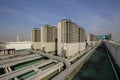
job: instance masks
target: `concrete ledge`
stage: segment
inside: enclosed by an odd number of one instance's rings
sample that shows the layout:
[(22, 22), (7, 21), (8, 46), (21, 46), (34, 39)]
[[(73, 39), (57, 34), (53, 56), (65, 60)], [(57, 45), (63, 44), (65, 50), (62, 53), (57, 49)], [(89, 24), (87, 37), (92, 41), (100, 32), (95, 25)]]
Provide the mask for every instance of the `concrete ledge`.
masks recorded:
[(112, 55), (115, 61), (118, 65), (120, 68), (120, 44), (119, 44), (112, 42), (105, 41), (105, 44), (108, 49)]

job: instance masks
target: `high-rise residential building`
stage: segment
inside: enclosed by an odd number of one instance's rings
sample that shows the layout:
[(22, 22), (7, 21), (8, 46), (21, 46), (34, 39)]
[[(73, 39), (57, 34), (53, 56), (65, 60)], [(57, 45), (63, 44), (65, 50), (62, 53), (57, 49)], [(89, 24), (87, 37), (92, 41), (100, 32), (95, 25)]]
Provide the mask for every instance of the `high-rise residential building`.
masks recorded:
[(93, 34), (89, 34), (87, 40), (89, 45), (93, 45), (98, 41), (97, 37)]
[(85, 29), (81, 27), (79, 27), (79, 42), (85, 42), (86, 39), (85, 34)]
[(41, 48), (41, 29), (37, 28), (34, 28), (32, 31), (32, 47), (36, 50), (40, 50)]
[(88, 41), (97, 41), (97, 37), (93, 34), (89, 34), (88, 37)]
[(43, 25), (43, 27), (41, 29), (41, 50), (45, 51), (46, 52), (55, 52), (55, 44), (56, 46), (55, 40), (57, 37), (57, 30), (54, 26), (48, 25)]
[(69, 19), (63, 19), (63, 21), (62, 19), (60, 23), (59, 21), (57, 28), (58, 34), (57, 38), (58, 36), (58, 52), (57, 50), (58, 55), (68, 57), (70, 57), (76, 54), (81, 51), (80, 48), (80, 42), (85, 42), (85, 30), (77, 25)]
[(86, 45), (85, 41), (86, 37), (85, 36), (85, 32), (84, 28), (81, 27), (76, 24), (69, 19), (64, 19), (62, 20), (58, 23), (57, 28), (53, 26), (49, 25), (44, 25), (40, 28), (42, 29), (36, 28), (34, 28), (32, 32), (32, 38), (33, 48), (36, 50), (41, 50), (45, 52), (55, 52), (60, 56), (69, 57), (74, 56), (74, 55), (79, 53), (85, 49), (85, 43)]

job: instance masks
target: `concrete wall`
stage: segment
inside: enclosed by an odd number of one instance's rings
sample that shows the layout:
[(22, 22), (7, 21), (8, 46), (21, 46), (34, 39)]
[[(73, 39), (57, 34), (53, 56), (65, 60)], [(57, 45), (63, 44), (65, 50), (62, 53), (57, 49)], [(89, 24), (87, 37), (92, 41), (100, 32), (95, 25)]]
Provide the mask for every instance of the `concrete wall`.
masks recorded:
[(111, 53), (116, 62), (119, 66), (120, 68), (120, 44), (114, 43), (115, 42), (110, 42), (106, 41), (105, 43), (107, 47)]
[(80, 52), (85, 50), (86, 42), (80, 42)]
[(61, 38), (61, 31), (62, 29), (61, 28), (62, 24), (60, 23), (58, 23), (58, 28), (57, 26), (58, 34), (57, 32), (58, 44), (57, 53), (60, 57), (62, 52), (62, 48), (65, 44), (66, 47), (66, 44), (65, 43), (61, 43), (62, 39)]
[(82, 42), (78, 43), (65, 43), (61, 44), (63, 43), (59, 44), (57, 45), (59, 45), (58, 48), (58, 55), (60, 55), (61, 57), (62, 53), (62, 47), (64, 49), (66, 53), (66, 57), (70, 57), (76, 55), (74, 54), (78, 54), (78, 52), (81, 52), (85, 50), (85, 47), (86, 43), (85, 42)]
[(63, 44), (59, 42), (58, 43), (57, 53), (60, 57), (61, 56), (62, 48), (65, 44), (66, 43)]
[(32, 42), (33, 48), (36, 50), (41, 50), (41, 42)]
[(15, 48), (16, 50), (25, 49), (30, 49), (31, 47), (31, 42), (8, 42), (6, 46), (6, 48)]
[(66, 55), (67, 57), (74, 56), (76, 53), (77, 55), (80, 50), (79, 47), (80, 49), (79, 44), (80, 43), (68, 43), (67, 46), (66, 52), (69, 54)]
[(42, 42), (41, 45), (41, 51), (44, 46), (45, 52), (54, 52), (55, 50), (55, 42)]

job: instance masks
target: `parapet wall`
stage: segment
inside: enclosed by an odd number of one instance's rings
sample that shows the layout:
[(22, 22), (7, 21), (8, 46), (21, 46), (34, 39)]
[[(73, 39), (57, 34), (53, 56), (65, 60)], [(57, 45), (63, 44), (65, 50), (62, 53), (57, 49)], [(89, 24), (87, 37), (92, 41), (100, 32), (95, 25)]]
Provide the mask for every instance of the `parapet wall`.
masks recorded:
[(31, 47), (31, 42), (8, 42), (6, 46), (6, 48), (15, 48), (16, 50), (25, 49), (30, 49)]
[(105, 41), (105, 44), (111, 53), (116, 62), (119, 66), (120, 68), (120, 44), (119, 44), (112, 42)]

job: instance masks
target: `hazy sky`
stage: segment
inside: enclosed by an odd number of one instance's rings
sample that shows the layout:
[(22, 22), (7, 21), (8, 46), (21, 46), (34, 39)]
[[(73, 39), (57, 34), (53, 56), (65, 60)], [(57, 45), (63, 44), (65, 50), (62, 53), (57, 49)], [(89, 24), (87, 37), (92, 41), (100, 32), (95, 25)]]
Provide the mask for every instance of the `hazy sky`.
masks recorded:
[(114, 39), (116, 40), (120, 40), (120, 0), (0, 0), (0, 40), (11, 41), (15, 41), (17, 35), (20, 36), (20, 39), (23, 35), (24, 40), (30, 40), (31, 34), (31, 30), (36, 27), (40, 27), (45, 24), (48, 24), (56, 26), (58, 22), (62, 19), (67, 18), (71, 19), (71, 20), (86, 29), (86, 34), (90, 33), (97, 34), (105, 34), (112, 33)]

